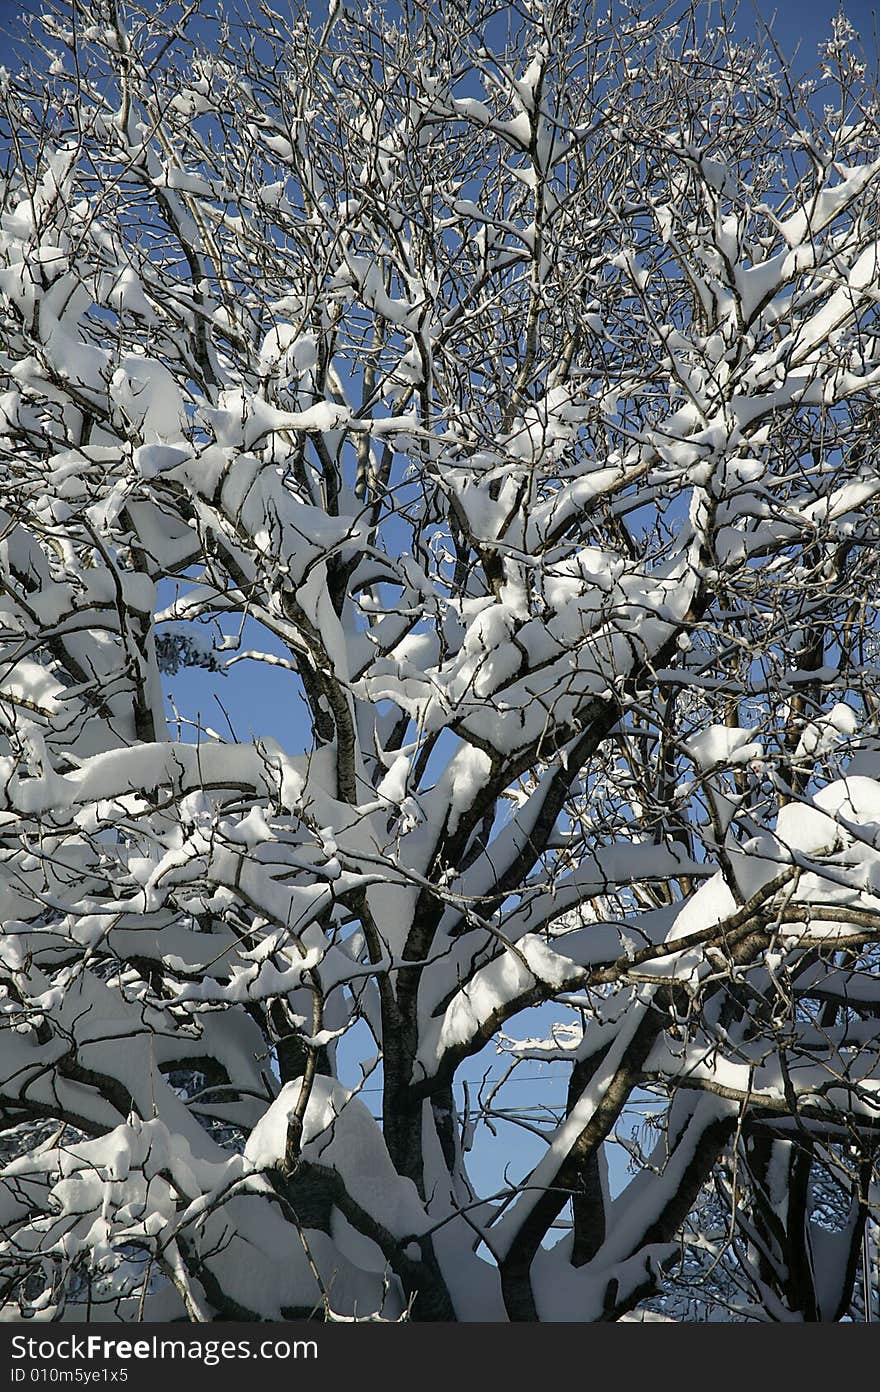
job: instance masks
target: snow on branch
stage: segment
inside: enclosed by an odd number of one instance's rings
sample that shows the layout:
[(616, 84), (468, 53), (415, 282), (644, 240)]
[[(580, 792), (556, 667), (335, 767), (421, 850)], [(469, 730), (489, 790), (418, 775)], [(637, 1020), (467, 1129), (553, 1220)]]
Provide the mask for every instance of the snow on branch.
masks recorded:
[(17, 1318), (374, 1319), (864, 1318), (854, 1263), (876, 1210), (880, 1068), (880, 625), (880, 305), (878, 98), (844, 16), (834, 21), (814, 83), (799, 82), (773, 41), (704, 6), (629, 6), (623, 19), (576, 0), (500, 8), (483, 0), (289, 11), (234, 6), (230, 24), (168, 1), (60, 0), (30, 21), (27, 52), (0, 80), (0, 1144), (0, 1304)]

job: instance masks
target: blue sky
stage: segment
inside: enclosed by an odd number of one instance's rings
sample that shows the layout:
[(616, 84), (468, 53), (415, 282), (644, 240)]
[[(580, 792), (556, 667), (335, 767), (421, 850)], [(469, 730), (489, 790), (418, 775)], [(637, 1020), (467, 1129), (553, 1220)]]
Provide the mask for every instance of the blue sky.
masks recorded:
[[(812, 64), (818, 43), (828, 36), (830, 21), (841, 8), (859, 33), (864, 47), (869, 54), (877, 55), (878, 7), (874, 0), (845, 0), (841, 6), (833, 0), (760, 0), (742, 0), (737, 22), (744, 34), (752, 33), (759, 14), (772, 25), (772, 31), (784, 52), (790, 54), (799, 46), (798, 67), (806, 67)], [(39, 11), (39, 0), (0, 0), (0, 57), (6, 62), (10, 44), (10, 35), (20, 31), (21, 16)], [(233, 16), (239, 7), (235, 0), (226, 0), (225, 9)], [(717, 0), (703, 0), (703, 7), (706, 11), (717, 9)]]
[(808, 67), (812, 65), (818, 44), (828, 37), (831, 20), (841, 9), (858, 32), (865, 50), (876, 57), (877, 49), (875, 36), (878, 23), (878, 6), (870, 0), (847, 0), (842, 6), (827, 0), (778, 0), (777, 3), (760, 4), (756, 7), (747, 2), (741, 6), (739, 23), (745, 32), (753, 31), (757, 12), (770, 22), (772, 16), (772, 31), (783, 52), (791, 55), (799, 46), (797, 67)]

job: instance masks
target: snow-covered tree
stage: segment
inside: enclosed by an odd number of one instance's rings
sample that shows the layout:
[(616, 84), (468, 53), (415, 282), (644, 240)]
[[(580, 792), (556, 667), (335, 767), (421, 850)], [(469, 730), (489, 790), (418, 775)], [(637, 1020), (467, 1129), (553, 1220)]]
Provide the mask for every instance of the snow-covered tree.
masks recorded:
[[(0, 1003), (0, 1122), (0, 1302), (7, 1317), (157, 1319), (365, 1318), (610, 1320), (643, 1308), (678, 1310), (697, 1287), (730, 1317), (816, 1320), (851, 1314), (880, 1126), (880, 467), (880, 112), (849, 24), (838, 18), (811, 80), (796, 80), (772, 41), (698, 3), (686, 14), (557, 0), (417, 0), (281, 17), (264, 4), (216, 22), (195, 3), (61, 0), (34, 24), (24, 70), (0, 73), (5, 164), (0, 179)], [(251, 669), (255, 693), (268, 663), (289, 680), (290, 735), (282, 742), (168, 720), (162, 673)], [(539, 1060), (567, 1073), (564, 1106), (518, 1117), (542, 1148), (534, 1164), (512, 1154), (502, 1186), (478, 1186), (468, 1165), (517, 1114), (505, 1094)], [(650, 1103), (649, 1136), (629, 1137), (634, 1107)], [(631, 1150), (630, 1174), (608, 1173), (621, 1141)]]

